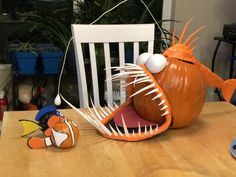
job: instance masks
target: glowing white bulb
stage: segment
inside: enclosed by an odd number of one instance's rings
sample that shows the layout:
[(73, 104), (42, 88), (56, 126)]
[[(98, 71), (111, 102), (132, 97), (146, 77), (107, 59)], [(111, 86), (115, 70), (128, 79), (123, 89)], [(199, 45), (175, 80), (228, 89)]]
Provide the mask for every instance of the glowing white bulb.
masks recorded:
[(61, 99), (59, 94), (58, 93), (54, 100), (54, 104), (58, 106), (61, 105)]
[(140, 54), (138, 58), (137, 59), (136, 64), (139, 65), (146, 64), (147, 60), (153, 55), (150, 53), (145, 52), (145, 53)]
[(151, 73), (158, 73), (162, 71), (165, 67), (167, 63), (167, 60), (163, 55), (159, 54), (155, 54), (151, 56), (146, 63), (147, 68), (148, 68)]

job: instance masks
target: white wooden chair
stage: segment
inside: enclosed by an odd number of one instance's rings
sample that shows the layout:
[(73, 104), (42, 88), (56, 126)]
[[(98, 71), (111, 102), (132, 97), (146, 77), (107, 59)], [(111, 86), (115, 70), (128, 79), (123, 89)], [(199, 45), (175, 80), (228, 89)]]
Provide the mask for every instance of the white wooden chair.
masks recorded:
[[(103, 43), (105, 64), (105, 68), (110, 68), (111, 66), (110, 43), (118, 43), (119, 53), (119, 65), (122, 66), (125, 64), (125, 43), (133, 43), (133, 63), (135, 63), (137, 58), (139, 54), (139, 43), (144, 41), (147, 45), (147, 50), (149, 53), (153, 53), (154, 45), (154, 24), (142, 24), (120, 25), (84, 25), (72, 24), (72, 33), (74, 37), (74, 42), (76, 61), (77, 72), (78, 84), (80, 103), (80, 107), (88, 107), (88, 96), (86, 76), (85, 69), (83, 52), (82, 48), (82, 44), (88, 43), (89, 47), (91, 69), (93, 90), (93, 99), (95, 106), (98, 106), (100, 101), (99, 98), (99, 89), (98, 84), (97, 69), (95, 49), (95, 43)], [(113, 106), (113, 91), (112, 82), (108, 80), (106, 85), (107, 95), (107, 103)], [(120, 103), (124, 102), (126, 98), (126, 94), (124, 90), (120, 88)], [(111, 69), (107, 69), (106, 72), (106, 77), (111, 77)]]

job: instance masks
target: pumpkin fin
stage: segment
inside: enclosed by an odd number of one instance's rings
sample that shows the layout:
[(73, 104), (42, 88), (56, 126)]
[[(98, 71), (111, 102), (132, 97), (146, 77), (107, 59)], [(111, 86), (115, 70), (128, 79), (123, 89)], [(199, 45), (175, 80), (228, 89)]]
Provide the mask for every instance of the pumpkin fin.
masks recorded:
[(222, 90), (222, 94), (225, 100), (229, 102), (236, 88), (236, 79), (229, 79), (225, 81), (224, 82), (221, 89)]
[(202, 64), (196, 60), (195, 63), (195, 64), (201, 72), (203, 75), (208, 86), (212, 87), (216, 87), (221, 89), (222, 93), (223, 96), (226, 101), (230, 101), (231, 98), (236, 88), (236, 79), (229, 79), (225, 81)]
[(221, 78), (217, 75), (214, 73), (208, 68), (205, 65), (201, 64), (196, 58), (195, 62), (195, 66), (196, 65), (203, 75), (204, 78), (206, 82), (209, 87), (216, 87), (221, 88), (223, 83), (224, 82), (222, 78)]

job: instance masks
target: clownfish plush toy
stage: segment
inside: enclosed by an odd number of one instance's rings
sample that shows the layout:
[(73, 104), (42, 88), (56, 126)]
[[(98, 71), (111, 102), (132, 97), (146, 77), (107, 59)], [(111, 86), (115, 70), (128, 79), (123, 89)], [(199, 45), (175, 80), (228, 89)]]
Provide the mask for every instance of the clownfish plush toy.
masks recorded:
[(53, 145), (59, 148), (69, 148), (75, 146), (79, 136), (79, 131), (76, 124), (71, 120), (66, 118), (61, 112), (57, 111), (56, 107), (54, 106), (47, 106), (43, 108), (37, 113), (37, 114), (35, 118), (36, 122), (28, 120), (19, 120), (23, 127), (24, 131), (22, 135), (23, 136), (29, 135), (30, 134), (38, 130), (42, 130), (45, 136), (45, 138), (40, 138), (35, 136), (28, 139), (27, 143), (30, 148), (34, 149), (38, 148), (42, 148)]

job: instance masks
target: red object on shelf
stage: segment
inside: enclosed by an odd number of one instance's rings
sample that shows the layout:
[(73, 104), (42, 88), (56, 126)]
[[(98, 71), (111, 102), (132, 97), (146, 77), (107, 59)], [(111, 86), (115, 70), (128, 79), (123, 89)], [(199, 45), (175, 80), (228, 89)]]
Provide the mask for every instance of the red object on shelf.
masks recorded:
[(6, 94), (2, 91), (0, 91), (0, 120), (1, 122), (3, 118), (3, 114), (4, 112), (7, 108), (8, 104), (7, 99), (4, 98), (4, 94)]

